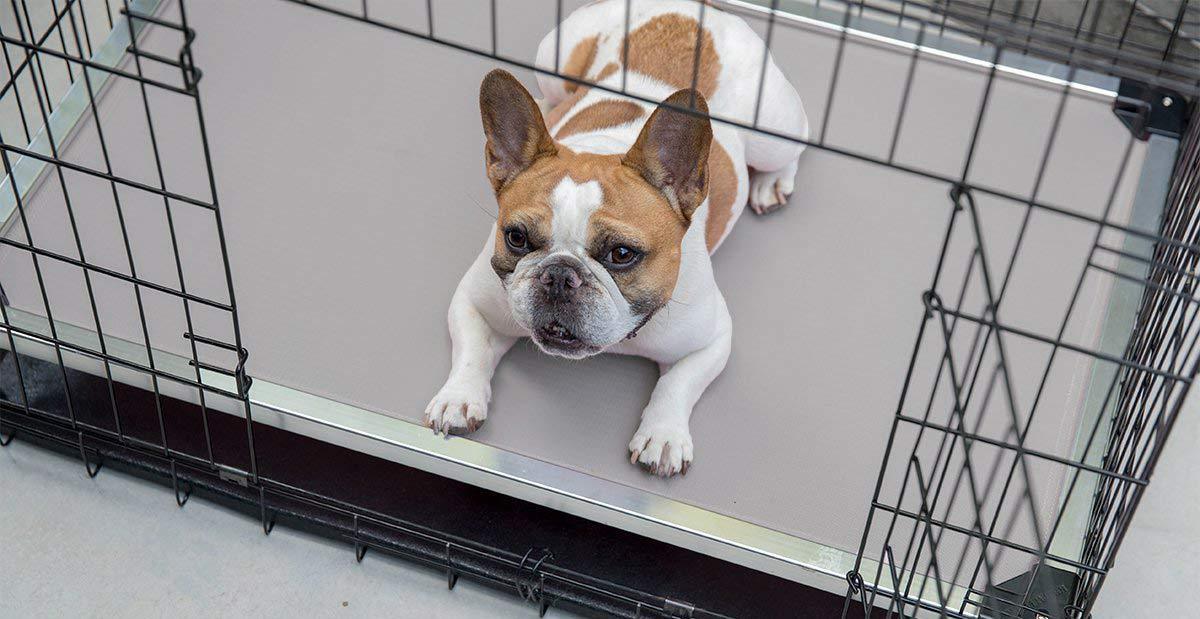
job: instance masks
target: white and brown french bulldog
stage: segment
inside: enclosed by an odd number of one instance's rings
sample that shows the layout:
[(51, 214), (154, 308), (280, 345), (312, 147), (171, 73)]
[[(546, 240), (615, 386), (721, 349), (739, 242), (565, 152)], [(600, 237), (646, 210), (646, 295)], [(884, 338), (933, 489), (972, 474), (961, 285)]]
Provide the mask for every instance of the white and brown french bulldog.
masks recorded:
[[(705, 6), (697, 60), (699, 4), (693, 0), (639, 0), (632, 4), (626, 49), (625, 0), (600, 0), (577, 10), (561, 24), (561, 53), (556, 55), (554, 31), (544, 37), (537, 54), (538, 67), (554, 68), (558, 56), (562, 74), (698, 112), (696, 116), (553, 77), (537, 78), (544, 98), (540, 106), (511, 74), (497, 69), (484, 78), (479, 98), (486, 141), (486, 170), (499, 206), (497, 222), (483, 249), (458, 286), (447, 314), (454, 352), (449, 378), (425, 410), (425, 423), (439, 433), (473, 432), (486, 420), (494, 369), (518, 337), (529, 337), (548, 354), (576, 359), (604, 352), (643, 356), (658, 362), (661, 375), (628, 448), (633, 461), (664, 477), (687, 471), (695, 454), (688, 421), (695, 403), (725, 365), (730, 351), (732, 326), (726, 303), (715, 282), (710, 256), (732, 228), (746, 204), (760, 214), (783, 205), (792, 191), (802, 145), (709, 122), (708, 113), (803, 139), (808, 137), (808, 122), (799, 97), (768, 55), (759, 36), (739, 17)], [(764, 75), (761, 104), (755, 102)]]

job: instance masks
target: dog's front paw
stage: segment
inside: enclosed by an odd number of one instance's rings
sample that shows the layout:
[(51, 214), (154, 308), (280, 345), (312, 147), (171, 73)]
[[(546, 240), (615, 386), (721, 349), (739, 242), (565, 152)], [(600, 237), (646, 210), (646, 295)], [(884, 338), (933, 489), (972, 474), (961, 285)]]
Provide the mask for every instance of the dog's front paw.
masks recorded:
[(655, 422), (651, 423), (643, 421), (629, 445), (631, 463), (638, 463), (653, 474), (668, 478), (678, 473), (686, 475), (693, 459), (693, 443), (686, 423)]
[(423, 419), (424, 426), (433, 429), (435, 433), (452, 434), (464, 434), (476, 431), (486, 421), (488, 404), (490, 397), (490, 390), (487, 385), (481, 386), (462, 381), (449, 380), (426, 407)]
[(759, 215), (763, 215), (779, 209), (787, 204), (788, 199), (794, 190), (797, 167), (795, 162), (781, 170), (768, 172), (758, 171), (753, 171), (750, 176), (750, 187), (748, 199), (748, 204), (752, 211)]

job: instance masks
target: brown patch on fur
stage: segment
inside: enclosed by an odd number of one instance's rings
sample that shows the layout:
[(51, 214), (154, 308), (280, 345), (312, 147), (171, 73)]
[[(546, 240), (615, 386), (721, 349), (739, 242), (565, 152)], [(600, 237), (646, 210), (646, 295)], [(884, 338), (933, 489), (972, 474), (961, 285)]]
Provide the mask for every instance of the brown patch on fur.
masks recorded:
[[(588, 92), (591, 88), (585, 87), (573, 89), (568, 97), (552, 108), (545, 118), (547, 128), (552, 128), (560, 122), (566, 115)], [(620, 67), (615, 63), (607, 63), (595, 77), (589, 78), (591, 81), (598, 82), (612, 75), (618, 71)]]
[(627, 63), (628, 69), (652, 77), (677, 88), (691, 88), (695, 72), (695, 88), (710, 98), (715, 91), (721, 67), (710, 30), (702, 29), (700, 39), (700, 60), (698, 70), (694, 72), (698, 23), (696, 19), (673, 13), (666, 13), (653, 18), (629, 34)]
[[(561, 74), (575, 78), (583, 79), (594, 60), (596, 55), (599, 36), (595, 35), (580, 41), (571, 51), (565, 64), (561, 69)], [(567, 80), (564, 84), (564, 88), (567, 93), (571, 93), (580, 88), (579, 84)]]
[(632, 269), (612, 272), (612, 277), (628, 301), (639, 312), (648, 312), (658, 308), (670, 298), (677, 280), (681, 255), (681, 243), (688, 226), (662, 194), (642, 178), (638, 171), (622, 163), (622, 156), (575, 152), (560, 147), (556, 155), (540, 159), (510, 183), (498, 196), (499, 212), (493, 266), (499, 272), (511, 272), (519, 258), (511, 254), (504, 243), (503, 230), (514, 223), (524, 224), (533, 245), (549, 240), (551, 232), (552, 210), (549, 197), (562, 178), (569, 176), (576, 183), (599, 182), (603, 193), (603, 204), (591, 217), (590, 228), (595, 237), (588, 240), (594, 254), (612, 249), (604, 244), (609, 237), (631, 245), (645, 253), (640, 263)]
[(738, 186), (738, 181), (732, 160), (718, 142), (713, 140), (709, 155), (709, 191), (708, 198), (709, 208), (705, 231), (707, 248), (711, 253), (726, 233), (732, 214)]
[(607, 64), (598, 72), (593, 81), (599, 82), (609, 77), (617, 72), (620, 68), (619, 64), (612, 62)]
[(638, 119), (644, 114), (642, 108), (633, 102), (621, 100), (607, 99), (592, 104), (582, 109), (570, 118), (555, 134), (556, 139), (561, 140), (573, 134), (596, 131), (625, 124)]
[(589, 89), (582, 88), (576, 90), (569, 96), (554, 107), (550, 111), (545, 117), (547, 127), (552, 128), (560, 122), (565, 116), (587, 93)]

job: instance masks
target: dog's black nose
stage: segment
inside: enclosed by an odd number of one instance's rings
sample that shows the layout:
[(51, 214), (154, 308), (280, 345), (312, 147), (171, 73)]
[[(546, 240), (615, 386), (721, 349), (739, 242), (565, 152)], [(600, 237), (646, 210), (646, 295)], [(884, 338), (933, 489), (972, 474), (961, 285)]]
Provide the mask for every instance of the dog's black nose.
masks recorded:
[(551, 298), (566, 299), (570, 298), (574, 292), (582, 283), (582, 279), (576, 269), (563, 263), (547, 265), (540, 273), (539, 280), (544, 290)]

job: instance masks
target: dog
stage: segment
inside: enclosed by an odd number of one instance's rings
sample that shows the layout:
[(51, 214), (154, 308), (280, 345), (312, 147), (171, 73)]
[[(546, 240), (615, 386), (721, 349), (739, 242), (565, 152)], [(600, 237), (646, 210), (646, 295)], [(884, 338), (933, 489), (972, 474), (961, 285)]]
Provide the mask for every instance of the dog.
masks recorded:
[(731, 350), (732, 323), (724, 297), (716, 285), (710, 256), (726, 237), (746, 205), (762, 214), (784, 205), (793, 190), (802, 144), (709, 121), (709, 114), (806, 140), (809, 126), (799, 95), (777, 67), (757, 34), (739, 17), (691, 0), (637, 0), (626, 21), (626, 0), (600, 0), (576, 10), (539, 44), (536, 64), (581, 82), (538, 75), (543, 101), (537, 102), (515, 77), (499, 68), (486, 75), (480, 87), (486, 170), (499, 207), (497, 221), (482, 250), (456, 288), (447, 316), (453, 348), (450, 376), (425, 409), (424, 424), (445, 435), (472, 432), (486, 421), (494, 369), (517, 339), (528, 336), (546, 353), (575, 360), (603, 352), (647, 357), (659, 364), (660, 376), (628, 448), (631, 461), (664, 478), (687, 472), (695, 453), (688, 422), (694, 405), (725, 365)]

